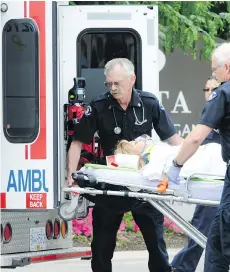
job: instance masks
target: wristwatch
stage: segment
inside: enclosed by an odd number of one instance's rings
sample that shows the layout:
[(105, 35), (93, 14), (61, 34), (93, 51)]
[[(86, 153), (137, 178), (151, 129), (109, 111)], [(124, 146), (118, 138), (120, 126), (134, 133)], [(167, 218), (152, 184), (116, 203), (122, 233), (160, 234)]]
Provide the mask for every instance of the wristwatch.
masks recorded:
[(175, 158), (172, 162), (174, 166), (179, 168), (183, 167), (183, 165), (179, 165), (176, 160)]

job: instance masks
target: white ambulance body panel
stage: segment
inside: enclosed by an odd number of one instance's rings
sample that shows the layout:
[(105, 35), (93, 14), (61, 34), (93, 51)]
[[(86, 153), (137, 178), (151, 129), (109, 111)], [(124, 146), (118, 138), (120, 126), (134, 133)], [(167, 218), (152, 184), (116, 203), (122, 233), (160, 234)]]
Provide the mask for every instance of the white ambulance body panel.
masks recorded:
[[(54, 54), (53, 35), (57, 34), (53, 26), (52, 1), (33, 2), (27, 1), (7, 1), (7, 11), (1, 13), (1, 31), (9, 25), (7, 38), (5, 34), (0, 36), (7, 45), (3, 50), (1, 41), (1, 51), (12, 49), (12, 60), (9, 51), (4, 57), (1, 53), (1, 58), (7, 58), (1, 69), (0, 77), (1, 83), (7, 83), (7, 89), (4, 85), (1, 89), (0, 102), (5, 111), (0, 111), (0, 122), (2, 130), (0, 143), (1, 147), (1, 240), (1, 265), (10, 266), (17, 257), (16, 253), (25, 254), (24, 258), (33, 256), (46, 256), (50, 254), (50, 250), (59, 250), (60, 254), (77, 251), (84, 249), (72, 248), (72, 222), (64, 222), (58, 215), (57, 202), (59, 190), (58, 183), (58, 119), (53, 117), (58, 115), (57, 103), (59, 94), (57, 87), (54, 92), (53, 70), (57, 67), (56, 59)], [(38, 30), (38, 61), (37, 65), (38, 73), (37, 81), (39, 102), (38, 104), (39, 112), (38, 118), (39, 122), (38, 132), (35, 139), (30, 142), (16, 140), (8, 135), (8, 128), (13, 128), (9, 134), (16, 131), (22, 123), (19, 117), (22, 116), (20, 110), (23, 110), (20, 99), (28, 100), (30, 96), (23, 92), (20, 84), (7, 82), (18, 79), (10, 77), (10, 70), (14, 73), (17, 66), (21, 69), (27, 69), (28, 77), (18, 70), (19, 76), (24, 76), (26, 80), (31, 81), (30, 76), (34, 79), (34, 74), (26, 66), (33, 57), (32, 47), (37, 43), (25, 35), (21, 29), (24, 23), (28, 23), (32, 21)], [(8, 242), (4, 236), (5, 228), (9, 225), (13, 235)], [(63, 236), (60, 228), (63, 223), (66, 223), (67, 235)], [(51, 224), (51, 236), (47, 238), (47, 221)], [(54, 226), (57, 222), (59, 226), (59, 234), (55, 237)], [(7, 117), (8, 109), (13, 110), (13, 114)], [(30, 103), (32, 113), (34, 109), (34, 103)], [(25, 111), (29, 109), (25, 103)], [(17, 88), (15, 95), (13, 87)], [(6, 94), (6, 89), (11, 91)], [(16, 27), (20, 27), (18, 33)], [(13, 105), (10, 109), (11, 100)], [(10, 252), (15, 254), (10, 256)]]
[[(38, 63), (37, 65), (39, 78), (36, 78), (39, 90), (39, 117), (38, 132), (33, 141), (28, 143), (17, 140), (17, 130), (25, 130), (20, 126), (24, 125), (20, 119), (21, 116), (26, 117), (18, 112), (19, 117), (17, 120), (17, 111), (23, 110), (28, 111), (30, 106), (33, 113), (35, 104), (28, 98), (25, 103), (21, 101), (20, 95), (30, 96), (30, 91), (23, 92), (20, 85), (17, 89), (17, 81), (13, 84), (8, 81), (18, 80), (11, 78), (9, 74), (6, 77), (3, 66), (3, 75), (6, 79), (7, 87), (3, 88), (3, 92), (9, 89), (8, 97), (3, 101), (2, 94), (0, 97), (1, 105), (7, 106), (1, 118), (1, 128), (3, 128), (1, 140), (1, 189), (5, 202), (2, 208), (11, 209), (54, 209), (54, 177), (54, 163), (53, 158), (54, 152), (53, 143), (55, 140), (53, 128), (53, 73), (52, 50), (52, 9), (52, 4), (48, 4), (40, 2), (7, 1), (8, 8), (7, 12), (1, 14), (1, 32), (8, 21), (18, 19), (20, 23), (23, 18), (32, 18), (37, 25), (39, 33)], [(21, 57), (26, 59), (26, 53), (31, 54), (33, 44), (26, 44), (26, 37), (27, 33), (18, 32), (14, 29), (6, 34), (12, 36), (6, 39), (12, 38), (12, 43), (7, 45), (8, 51), (7, 58), (14, 46), (18, 48), (18, 52), (15, 53), (17, 61)], [(13, 59), (7, 59), (6, 61), (10, 67), (7, 71), (14, 70), (16, 65)], [(25, 67), (28, 73), (27, 62), (19, 64), (22, 70)], [(17, 91), (20, 98), (16, 97)], [(26, 75), (22, 73), (18, 77)], [(2, 124), (2, 120), (5, 120), (5, 124)], [(28, 122), (33, 121), (28, 118)], [(18, 22), (14, 20), (13, 24)]]

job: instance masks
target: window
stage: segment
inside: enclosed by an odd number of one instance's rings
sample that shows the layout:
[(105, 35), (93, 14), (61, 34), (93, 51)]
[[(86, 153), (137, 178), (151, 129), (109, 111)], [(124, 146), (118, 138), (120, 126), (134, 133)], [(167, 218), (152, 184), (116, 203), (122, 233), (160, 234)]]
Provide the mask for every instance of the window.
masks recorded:
[(138, 33), (131, 29), (87, 29), (80, 33), (77, 40), (78, 60), (78, 76), (86, 77), (86, 102), (89, 102), (97, 96), (107, 90), (104, 85), (105, 78), (104, 75), (104, 67), (107, 62), (113, 58), (122, 57), (127, 58), (132, 61), (135, 66), (137, 78), (135, 87), (140, 89), (142, 88), (141, 77), (141, 39)]
[(30, 19), (19, 19), (17, 20), (11, 20), (6, 23), (3, 29), (3, 41), (2, 50), (3, 62), (3, 121), (5, 137), (12, 143), (29, 143), (34, 141), (38, 134), (39, 128), (39, 77), (38, 42), (38, 30), (34, 21)]

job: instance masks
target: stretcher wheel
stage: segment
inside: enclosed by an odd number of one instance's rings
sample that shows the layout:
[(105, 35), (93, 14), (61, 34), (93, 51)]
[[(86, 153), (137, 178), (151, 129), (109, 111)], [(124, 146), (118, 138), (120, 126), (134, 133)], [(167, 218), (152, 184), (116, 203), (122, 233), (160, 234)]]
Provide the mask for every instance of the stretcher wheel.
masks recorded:
[(69, 200), (68, 202), (65, 202), (60, 205), (58, 209), (58, 213), (61, 219), (62, 218), (63, 220), (70, 221), (76, 218), (77, 214), (77, 212), (75, 208), (72, 212), (67, 212), (68, 207), (69, 209), (70, 204)]

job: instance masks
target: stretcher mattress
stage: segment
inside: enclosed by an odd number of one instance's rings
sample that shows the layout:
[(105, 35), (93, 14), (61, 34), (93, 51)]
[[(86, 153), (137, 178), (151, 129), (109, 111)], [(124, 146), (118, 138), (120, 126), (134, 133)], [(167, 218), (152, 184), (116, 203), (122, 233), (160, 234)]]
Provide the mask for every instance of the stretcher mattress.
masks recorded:
[[(94, 176), (98, 182), (105, 182), (110, 184), (123, 186), (128, 188), (133, 191), (139, 191), (144, 189), (151, 192), (159, 184), (159, 180), (152, 180), (144, 179), (140, 172), (136, 171), (131, 171), (128, 169), (118, 169), (114, 167), (111, 167), (99, 165), (86, 164), (80, 171), (85, 174), (89, 174)], [(182, 196), (188, 194), (189, 198), (201, 199), (202, 200), (220, 201), (224, 183), (224, 179), (212, 179), (214, 178), (199, 175), (199, 178), (195, 178), (191, 180), (181, 179), (181, 183), (178, 185), (174, 183), (169, 182), (168, 189), (172, 189), (175, 196)]]

